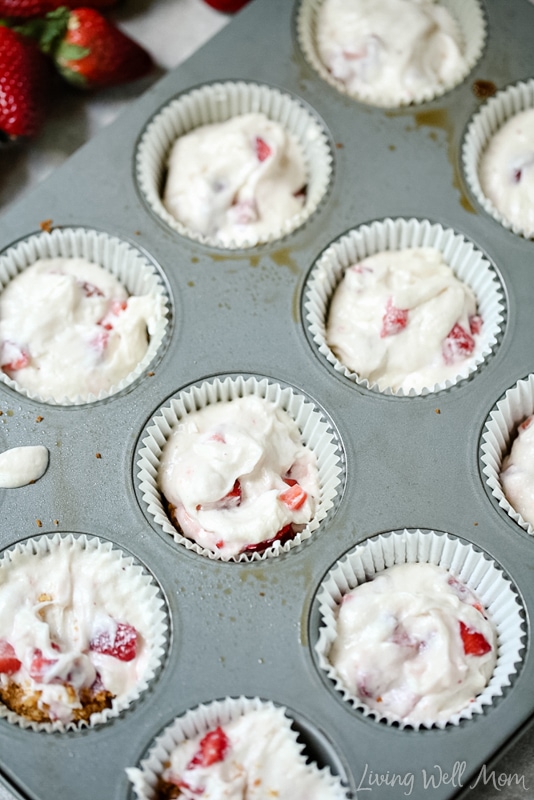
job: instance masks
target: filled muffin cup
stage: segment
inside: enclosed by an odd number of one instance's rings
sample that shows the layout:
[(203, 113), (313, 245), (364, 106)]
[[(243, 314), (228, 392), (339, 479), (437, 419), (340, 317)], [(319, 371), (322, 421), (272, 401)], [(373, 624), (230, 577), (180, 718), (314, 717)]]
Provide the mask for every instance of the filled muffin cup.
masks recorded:
[(306, 764), (306, 769), (322, 779), (329, 792), (329, 796), (338, 800), (347, 800), (348, 795), (339, 778), (333, 775), (328, 766), (320, 767), (314, 762), (308, 760), (303, 752), (304, 745), (297, 739), (298, 735), (292, 726), (292, 720), (287, 709), (256, 697), (252, 698), (242, 697), (227, 698), (200, 705), (178, 717), (157, 737), (148, 754), (140, 763), (139, 767), (126, 768), (126, 772), (138, 800), (155, 800), (163, 772), (169, 763), (172, 751), (186, 740), (201, 736), (216, 728), (239, 718), (247, 713), (265, 710), (276, 715), (280, 730), (286, 732), (289, 739), (296, 744)]
[[(345, 477), (343, 452), (336, 434), (324, 413), (308, 399), (288, 386), (284, 387), (265, 378), (251, 376), (221, 377), (192, 386), (179, 394), (154, 417), (142, 437), (142, 445), (137, 463), (139, 487), (148, 514), (160, 529), (174, 538), (175, 542), (209, 559), (242, 562), (258, 561), (277, 556), (289, 551), (311, 537), (338, 502)], [(262, 551), (244, 552), (229, 557), (208, 549), (182, 534), (171, 521), (166, 509), (166, 501), (160, 488), (158, 474), (162, 453), (167, 441), (178, 424), (187, 421), (187, 415), (219, 402), (226, 402), (251, 395), (266, 399), (287, 413), (296, 423), (301, 433), (302, 442), (315, 454), (317, 461), (319, 485), (319, 495), (314, 516), (304, 527), (285, 543), (277, 541)]]
[(516, 234), (532, 238), (534, 234), (534, 230), (526, 230), (520, 221), (506, 217), (485, 194), (481, 184), (480, 171), (481, 161), (492, 139), (507, 121), (519, 113), (534, 109), (534, 78), (510, 86), (499, 92), (485, 103), (469, 123), (462, 147), (462, 159), (464, 171), (469, 187), (484, 210), (504, 227)]
[[(332, 175), (333, 157), (328, 135), (324, 126), (311, 110), (294, 97), (269, 86), (240, 81), (232, 81), (203, 85), (177, 97), (164, 107), (150, 122), (141, 137), (136, 154), (136, 173), (139, 190), (152, 211), (172, 229), (182, 235), (211, 247), (230, 249), (248, 248), (281, 239), (304, 224), (315, 211), (327, 193)], [(224, 122), (251, 112), (262, 113), (270, 120), (280, 124), (297, 142), (302, 152), (307, 176), (304, 205), (298, 213), (287, 219), (281, 227), (257, 238), (251, 233), (249, 239), (244, 235), (237, 241), (222, 242), (216, 237), (193, 230), (177, 219), (168, 211), (163, 201), (163, 195), (169, 156), (173, 145), (178, 138), (204, 125)]]
[(32, 235), (16, 243), (0, 254), (0, 293), (16, 277), (40, 259), (69, 258), (82, 258), (106, 270), (124, 287), (130, 296), (148, 296), (154, 299), (155, 310), (152, 327), (148, 334), (148, 345), (144, 356), (133, 370), (107, 389), (94, 394), (89, 391), (63, 396), (59, 392), (52, 396), (45, 393), (41, 395), (29, 390), (0, 369), (0, 380), (18, 392), (33, 400), (56, 405), (81, 405), (104, 399), (118, 393), (136, 381), (149, 367), (163, 347), (168, 329), (169, 298), (161, 277), (146, 255), (127, 242), (99, 231), (83, 228), (55, 228), (50, 231)]
[(518, 381), (516, 385), (508, 390), (503, 398), (498, 402), (486, 421), (481, 440), (481, 460), (483, 464), (483, 472), (488, 487), (502, 509), (523, 529), (534, 536), (534, 519), (530, 520), (525, 519), (512, 505), (505, 494), (501, 478), (503, 463), (511, 448), (518, 434), (518, 428), (529, 417), (534, 413), (534, 375), (530, 374), (527, 378)]
[(322, 60), (318, 45), (319, 12), (325, 0), (301, 0), (296, 17), (296, 29), (298, 41), (302, 52), (309, 65), (329, 84), (342, 93), (348, 95), (361, 102), (376, 106), (389, 107), (397, 107), (428, 102), (450, 91), (464, 80), (481, 56), (486, 41), (486, 25), (484, 13), (479, 0), (441, 0), (440, 4), (448, 10), (458, 26), (463, 46), (464, 63), (449, 80), (437, 89), (430, 87), (414, 94), (413, 98), (396, 104), (380, 100), (373, 96), (371, 92), (352, 92), (343, 81), (335, 77)]
[[(402, 396), (425, 395), (442, 391), (468, 378), (489, 358), (496, 348), (502, 334), (505, 318), (504, 294), (500, 280), (494, 268), (483, 254), (462, 235), (427, 220), (396, 218), (389, 218), (364, 225), (348, 232), (328, 246), (319, 257), (308, 276), (304, 292), (304, 303), (306, 324), (313, 343), (335, 370), (353, 382), (367, 389), (389, 395)], [(359, 375), (340, 361), (327, 343), (327, 325), (330, 306), (334, 294), (348, 268), (368, 257), (383, 251), (398, 251), (410, 248), (428, 248), (441, 252), (443, 260), (452, 270), (456, 278), (470, 287), (476, 298), (478, 315), (482, 317), (483, 325), (474, 350), (470, 356), (459, 363), (456, 377), (430, 386), (395, 389)]]
[[(168, 616), (161, 592), (153, 578), (130, 556), (115, 548), (111, 542), (85, 535), (61, 534), (48, 535), (23, 541), (4, 551), (0, 559), (0, 585), (9, 579), (10, 573), (18, 567), (45, 562), (52, 575), (55, 558), (70, 558), (89, 571), (94, 569), (98, 576), (98, 597), (110, 617), (121, 604), (127, 605), (127, 620), (119, 620), (133, 626), (137, 632), (137, 654), (139, 675), (136, 684), (113, 698), (110, 707), (92, 713), (87, 720), (63, 722), (59, 719), (45, 722), (37, 722), (11, 710), (0, 700), (0, 716), (9, 722), (35, 731), (56, 732), (94, 728), (121, 714), (141, 696), (159, 671), (166, 651), (168, 631)], [(74, 573), (73, 582), (77, 579)]]
[[(320, 669), (324, 671), (344, 700), (364, 716), (403, 728), (444, 728), (448, 725), (457, 725), (461, 720), (474, 718), (506, 692), (511, 683), (521, 661), (525, 634), (522, 606), (510, 582), (496, 564), (470, 544), (448, 534), (406, 529), (371, 538), (359, 545), (332, 568), (318, 589), (321, 624), (315, 650)], [(399, 717), (382, 713), (367, 705), (344, 684), (329, 660), (329, 652), (337, 636), (337, 613), (344, 596), (354, 588), (374, 578), (389, 567), (406, 563), (427, 563), (441, 567), (476, 594), (494, 625), (497, 633), (497, 659), (493, 673), (485, 688), (464, 708), (446, 720), (429, 719), (419, 725), (405, 722)]]

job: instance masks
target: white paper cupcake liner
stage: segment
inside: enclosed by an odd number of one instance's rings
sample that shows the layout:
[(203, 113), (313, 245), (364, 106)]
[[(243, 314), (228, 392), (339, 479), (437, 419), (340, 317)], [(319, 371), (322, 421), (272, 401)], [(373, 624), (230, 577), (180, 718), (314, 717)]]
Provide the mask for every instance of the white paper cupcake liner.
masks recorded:
[[(228, 249), (242, 249), (280, 239), (300, 227), (314, 213), (328, 190), (332, 171), (333, 158), (326, 131), (316, 116), (295, 98), (269, 86), (243, 82), (225, 82), (204, 85), (178, 97), (165, 106), (149, 124), (141, 138), (136, 155), (137, 181), (142, 194), (153, 212), (171, 228), (182, 235), (213, 247)], [(261, 239), (224, 244), (214, 237), (210, 237), (189, 229), (168, 212), (162, 201), (163, 185), (170, 151), (177, 138), (202, 125), (221, 122), (251, 112), (261, 112), (273, 121), (279, 123), (298, 140), (303, 151), (308, 177), (305, 204), (301, 211), (286, 221), (282, 228)]]
[[(324, 670), (344, 699), (365, 716), (404, 728), (444, 728), (481, 713), (507, 690), (522, 658), (523, 640), (526, 635), (522, 618), (523, 610), (510, 582), (494, 562), (471, 545), (447, 534), (439, 534), (433, 531), (406, 530), (379, 535), (360, 544), (331, 570), (321, 585), (318, 594), (322, 624), (315, 649), (320, 668)], [(337, 610), (343, 596), (358, 585), (370, 580), (377, 574), (393, 565), (416, 562), (434, 564), (445, 569), (474, 592), (485, 608), (497, 630), (497, 661), (491, 679), (485, 688), (469, 705), (446, 721), (430, 721), (421, 725), (407, 724), (395, 717), (381, 714), (364, 703), (344, 686), (328, 659), (328, 653), (336, 637)]]
[(492, 201), (485, 195), (480, 183), (479, 174), (481, 159), (491, 139), (504, 124), (513, 116), (523, 111), (534, 108), (534, 78), (527, 81), (517, 83), (499, 92), (484, 104), (468, 125), (462, 148), (462, 159), (464, 171), (469, 187), (484, 210), (506, 228), (519, 235), (530, 237), (519, 224), (506, 218), (494, 205)]
[[(478, 0), (440, 0), (440, 4), (448, 10), (459, 25), (464, 44), (465, 66), (455, 75), (453, 80), (436, 91), (431, 88), (423, 91), (410, 102), (399, 103), (397, 107), (410, 104), (418, 104), (427, 102), (446, 93), (462, 82), (473, 68), (481, 56), (486, 41), (486, 25), (484, 13)], [(325, 0), (301, 0), (296, 19), (297, 35), (300, 47), (308, 63), (325, 81), (342, 93), (348, 95), (361, 102), (376, 106), (393, 107), (387, 103), (380, 103), (368, 95), (351, 93), (345, 83), (333, 76), (321, 59), (317, 44), (318, 11)]]
[[(154, 418), (143, 439), (138, 461), (140, 488), (148, 513), (161, 529), (173, 537), (176, 542), (197, 553), (212, 559), (245, 562), (262, 560), (287, 552), (312, 536), (340, 496), (341, 484), (344, 479), (344, 459), (339, 441), (330, 424), (321, 411), (302, 395), (288, 387), (284, 387), (265, 378), (239, 376), (235, 378), (228, 376), (213, 379), (194, 386), (178, 395)], [(167, 515), (158, 483), (158, 469), (162, 451), (175, 426), (187, 414), (201, 409), (209, 404), (228, 401), (248, 395), (256, 395), (274, 403), (293, 418), (301, 431), (303, 443), (315, 453), (318, 465), (320, 493), (315, 515), (305, 528), (284, 544), (277, 541), (263, 552), (244, 553), (227, 558), (204, 548), (195, 542), (183, 536), (174, 526)]]
[[(390, 395), (403, 396), (425, 395), (442, 391), (467, 378), (485, 362), (495, 349), (504, 325), (505, 303), (501, 284), (493, 267), (480, 251), (459, 233), (427, 220), (389, 218), (364, 225), (347, 233), (330, 245), (319, 258), (309, 276), (305, 290), (306, 319), (311, 336), (319, 351), (337, 371), (354, 382), (368, 389)], [(444, 260), (452, 269), (456, 277), (470, 287), (476, 296), (477, 312), (483, 318), (483, 326), (473, 355), (460, 364), (456, 378), (419, 389), (412, 388), (409, 392), (399, 389), (395, 391), (390, 387), (380, 387), (357, 374), (340, 362), (326, 342), (326, 327), (330, 301), (347, 268), (369, 256), (385, 250), (399, 250), (413, 247), (432, 247), (441, 252)]]
[(32, 235), (16, 243), (0, 254), (0, 291), (21, 272), (39, 259), (63, 257), (72, 258), (83, 258), (107, 270), (126, 288), (130, 295), (150, 295), (157, 298), (161, 311), (160, 317), (151, 335), (146, 353), (135, 369), (115, 385), (97, 395), (89, 393), (68, 398), (41, 396), (27, 389), (0, 370), (0, 380), (18, 392), (36, 401), (57, 405), (80, 405), (97, 401), (118, 393), (137, 380), (148, 368), (162, 346), (167, 332), (169, 300), (160, 275), (144, 254), (125, 241), (96, 230), (81, 228), (55, 228), (49, 233), (45, 232)]
[[(202, 704), (179, 717), (157, 737), (147, 757), (141, 761), (139, 768), (127, 768), (126, 771), (138, 800), (154, 800), (158, 782), (168, 762), (173, 749), (185, 740), (200, 736), (220, 725), (224, 725), (249, 712), (266, 708), (278, 714), (281, 727), (286, 727), (289, 735), (296, 742), (297, 734), (291, 726), (292, 721), (285, 708), (257, 698), (242, 697), (236, 698), (228, 698), (207, 704)], [(340, 800), (347, 800), (348, 795), (339, 778), (332, 775), (328, 767), (319, 768), (316, 764), (307, 762), (307, 768), (318, 775), (322, 775), (332, 795)], [(300, 752), (305, 747), (299, 743)]]
[(119, 715), (141, 696), (157, 673), (164, 657), (168, 633), (168, 619), (163, 598), (157, 585), (151, 576), (135, 563), (132, 557), (113, 547), (111, 542), (84, 535), (57, 534), (33, 538), (19, 543), (5, 551), (0, 558), (0, 583), (4, 573), (19, 564), (27, 563), (28, 559), (53, 558), (55, 553), (66, 548), (71, 552), (84, 553), (89, 563), (98, 563), (100, 586), (103, 596), (129, 598), (128, 622), (134, 626), (142, 636), (147, 654), (143, 672), (136, 685), (122, 695), (114, 697), (111, 707), (91, 715), (88, 721), (63, 723), (59, 721), (38, 724), (10, 710), (0, 702), (0, 717), (23, 728), (29, 728), (35, 731), (56, 732), (93, 728)]
[(483, 473), (486, 477), (486, 483), (499, 504), (514, 521), (531, 535), (534, 535), (534, 525), (513, 508), (504, 493), (500, 477), (503, 460), (510, 450), (517, 433), (517, 429), (520, 423), (534, 413), (534, 374), (531, 374), (506, 392), (505, 396), (498, 403), (487, 419), (481, 440), (482, 462), (484, 464)]

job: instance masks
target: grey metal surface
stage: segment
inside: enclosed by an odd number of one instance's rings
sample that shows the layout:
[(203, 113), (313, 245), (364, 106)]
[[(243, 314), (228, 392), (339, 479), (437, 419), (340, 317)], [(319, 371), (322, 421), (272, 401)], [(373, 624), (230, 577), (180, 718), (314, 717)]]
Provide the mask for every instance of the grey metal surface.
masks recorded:
[[(2, 548), (24, 537), (60, 530), (104, 536), (131, 552), (153, 572), (166, 594), (172, 621), (172, 641), (164, 668), (147, 693), (121, 717), (98, 729), (58, 735), (37, 734), (0, 721), (0, 771), (26, 799), (49, 800), (60, 798), (125, 800), (130, 795), (124, 768), (136, 764), (158, 732), (178, 714), (201, 702), (240, 694), (268, 698), (293, 710), (312, 745), (346, 775), (356, 796), (384, 800), (406, 796), (444, 800), (468, 785), (534, 715), (534, 660), (529, 641), (513, 687), (484, 714), (453, 728), (416, 732), (374, 723), (348, 707), (317, 671), (311, 650), (317, 631), (316, 591), (323, 576), (342, 554), (368, 536), (405, 527), (446, 531), (484, 549), (513, 580), (525, 605), (527, 629), (534, 609), (534, 541), (508, 518), (486, 492), (479, 461), (479, 440), (487, 415), (505, 390), (534, 369), (531, 341), (534, 244), (508, 232), (476, 206), (461, 178), (459, 148), (466, 125), (480, 104), (471, 87), (476, 78), (493, 81), (498, 88), (534, 74), (534, 7), (526, 0), (484, 0), (490, 32), (483, 58), (464, 84), (434, 103), (394, 113), (357, 104), (323, 83), (306, 64), (294, 39), (294, 4), (286, 0), (256, 0), (216, 38), (157, 85), (0, 220), (0, 248), (39, 229), (39, 221), (51, 218), (55, 225), (84, 225), (106, 231), (144, 247), (164, 271), (171, 289), (174, 317), (171, 341), (154, 373), (121, 395), (90, 407), (64, 408), (35, 404), (0, 384), (0, 447), (43, 442), (51, 451), (49, 472), (35, 485), (0, 493)], [(135, 465), (141, 432), (164, 401), (190, 383), (224, 373), (253, 373), (291, 384), (309, 394), (333, 419), (347, 456), (347, 484), (339, 507), (308, 542), (285, 556), (257, 565), (215, 563), (182, 549), (156, 530), (145, 514), (138, 490)], [(306, 276), (319, 253), (344, 231), (377, 217), (412, 216), (437, 221), (469, 237), (495, 265), (505, 285), (508, 318), (503, 339), (493, 358), (469, 381), (429, 398), (389, 398), (360, 389), (335, 373), (313, 350), (305, 333), (301, 303)], [(148, 119), (171, 97), (204, 81), (245, 78), (284, 88), (311, 105), (324, 121), (336, 146), (333, 186), (327, 201), (307, 225), (280, 243), (237, 253), (214, 251), (174, 234), (148, 212), (136, 189), (133, 165), (136, 142)], [(414, 775), (413, 786), (379, 786), (368, 783), (370, 775)]]

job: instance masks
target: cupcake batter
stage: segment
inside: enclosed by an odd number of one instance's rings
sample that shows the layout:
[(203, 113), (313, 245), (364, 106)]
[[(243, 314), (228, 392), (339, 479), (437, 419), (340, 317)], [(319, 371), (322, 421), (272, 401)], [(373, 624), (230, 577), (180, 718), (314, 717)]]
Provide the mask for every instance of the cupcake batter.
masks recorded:
[(345, 84), (349, 92), (373, 104), (383, 106), (417, 102), (423, 95), (439, 93), (461, 80), (467, 70), (460, 30), (448, 10), (433, 0), (325, 0), (318, 10), (317, 39), (320, 58), (335, 78)]
[(520, 229), (527, 237), (534, 236), (534, 108), (516, 114), (502, 126), (491, 139), (486, 150), (481, 157), (480, 168), (480, 184), (483, 192), (508, 222)]
[(241, 244), (253, 244), (267, 239), (281, 229), (284, 223), (300, 212), (305, 202), (306, 167), (301, 149), (296, 139), (280, 125), (260, 113), (249, 113), (221, 123), (202, 126), (177, 139), (170, 154), (167, 180), (164, 193), (164, 203), (168, 211), (189, 230), (218, 240), (222, 245)]
[[(246, 712), (241, 716), (217, 727), (205, 734), (182, 742), (171, 753), (169, 766), (163, 773), (163, 789), (167, 783), (179, 787), (179, 796), (187, 800), (198, 800), (202, 798), (226, 798), (230, 800), (263, 800), (271, 797), (277, 800), (338, 800), (345, 795), (338, 780), (332, 778), (325, 770), (319, 771), (315, 765), (308, 764), (282, 710), (266, 707)], [(173, 796), (161, 793), (161, 797)]]
[(257, 396), (247, 396), (228, 402), (217, 403), (185, 416), (170, 436), (162, 452), (159, 473), (160, 488), (169, 505), (172, 519), (184, 536), (224, 558), (267, 548), (277, 541), (291, 538), (313, 518), (319, 496), (318, 470), (314, 453), (302, 443), (298, 426), (288, 414), (270, 402)]
[(384, 251), (369, 257), (347, 269), (332, 298), (326, 329), (326, 342), (336, 356), (344, 365), (382, 390), (387, 388), (419, 391), (447, 380), (454, 380), (476, 353), (482, 321), (477, 312), (475, 297), (470, 288), (456, 278), (451, 268), (443, 261), (441, 253), (433, 248), (409, 248), (399, 251)]
[(153, 296), (129, 296), (126, 290), (110, 272), (82, 258), (55, 258), (39, 260), (16, 276), (0, 294), (0, 363), (2, 370), (20, 386), (34, 394), (60, 402), (80, 397), (86, 399), (116, 385), (131, 372), (143, 358), (147, 350), (149, 338), (162, 314), (161, 300)]
[(476, 596), (445, 570), (432, 564), (417, 563), (396, 565), (376, 575), (372, 580), (358, 586), (344, 596), (338, 612), (335, 640), (328, 656), (341, 683), (367, 706), (385, 715), (414, 725), (446, 721), (467, 706), (487, 685), (496, 663), (496, 631)]
[(114, 591), (109, 589), (109, 569), (98, 553), (90, 553), (74, 548), (63, 547), (42, 557), (27, 554), (0, 568), (0, 700), (14, 712), (37, 723), (58, 721), (65, 723), (87, 719), (94, 713), (110, 706), (114, 697), (122, 696), (133, 688), (145, 672), (148, 656), (134, 603), (115, 585)]

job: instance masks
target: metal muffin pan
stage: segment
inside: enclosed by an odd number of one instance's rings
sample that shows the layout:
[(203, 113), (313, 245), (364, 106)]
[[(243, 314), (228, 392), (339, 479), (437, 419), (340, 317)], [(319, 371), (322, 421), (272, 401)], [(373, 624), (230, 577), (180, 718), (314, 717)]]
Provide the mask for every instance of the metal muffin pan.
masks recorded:
[[(59, 531), (102, 536), (133, 555), (153, 573), (166, 598), (170, 617), (169, 649), (160, 673), (132, 708), (98, 729), (61, 734), (36, 733), (0, 720), (0, 776), (17, 797), (35, 800), (133, 797), (124, 768), (137, 765), (157, 735), (174, 717), (199, 704), (229, 696), (261, 697), (288, 707), (314, 755), (346, 778), (353, 795), (387, 800), (403, 796), (407, 786), (369, 784), (369, 775), (414, 775), (411, 798), (453, 798), (534, 719), (534, 659), (528, 633), (534, 608), (534, 539), (511, 519), (487, 490), (480, 460), (480, 441), (486, 418), (507, 389), (534, 370), (531, 331), (534, 243), (506, 230), (479, 207), (463, 178), (460, 153), (464, 132), (489, 82), (499, 88), (534, 75), (534, 6), (527, 1), (482, 0), (489, 32), (482, 58), (463, 84), (432, 103), (400, 110), (373, 109), (340, 94), (316, 75), (300, 52), (295, 32), (296, 1), (255, 0), (210, 43), (161, 81), (1, 219), (0, 249), (39, 230), (39, 223), (51, 218), (54, 226), (87, 226), (133, 243), (147, 253), (166, 277), (172, 310), (169, 339), (152, 371), (117, 395), (87, 406), (61, 407), (37, 403), (0, 384), (0, 447), (42, 443), (50, 449), (49, 471), (35, 485), (0, 492), (2, 549), (29, 537)], [(370, 536), (403, 528), (442, 531), (485, 551), (511, 580), (525, 612), (525, 649), (510, 688), (483, 713), (441, 730), (405, 730), (367, 718), (343, 700), (318, 669), (312, 650), (318, 634), (317, 592), (324, 575), (345, 553)], [(140, 436), (160, 407), (188, 385), (225, 374), (262, 376), (302, 392), (324, 410), (340, 440), (347, 468), (343, 493), (315, 535), (283, 555), (253, 563), (220, 563), (191, 552), (155, 528), (143, 505), (138, 476)], [(462, 234), (484, 253), (502, 280), (506, 304), (504, 331), (493, 355), (467, 380), (442, 392), (421, 397), (390, 397), (361, 388), (333, 369), (313, 347), (306, 329), (304, 305), (306, 279), (321, 251), (348, 229), (384, 217), (426, 218)], [(202, 83), (240, 78), (277, 87), (308, 104), (325, 124), (333, 145), (334, 167), (330, 193), (307, 223), (283, 240), (244, 251), (219, 251), (178, 235), (148, 210), (135, 183), (135, 151), (148, 120), (170, 99)]]

